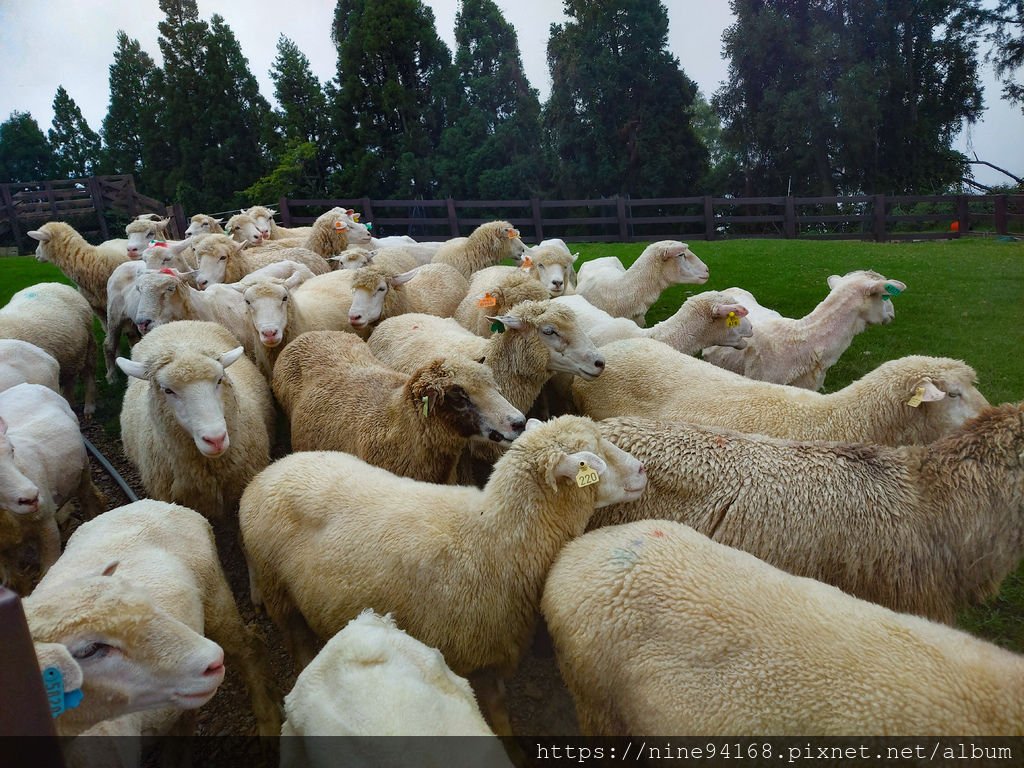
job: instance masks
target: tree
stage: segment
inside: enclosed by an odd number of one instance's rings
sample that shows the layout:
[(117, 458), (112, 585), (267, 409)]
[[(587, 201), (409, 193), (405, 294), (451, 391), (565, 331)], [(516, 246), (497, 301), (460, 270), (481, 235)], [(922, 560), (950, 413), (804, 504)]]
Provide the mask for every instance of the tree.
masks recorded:
[(724, 141), (739, 155), (745, 179), (743, 194), (806, 194), (831, 196), (837, 193), (880, 192), (896, 193), (941, 190), (963, 175), (966, 159), (950, 147), (964, 120), (973, 121), (980, 116), (982, 105), (973, 40), (974, 28), (961, 14), (976, 0), (866, 0), (854, 4), (840, 0), (730, 0), (737, 20), (724, 34), (725, 51), (730, 60), (728, 81), (713, 99), (725, 120)]
[(694, 187), (707, 165), (707, 154), (690, 125), (689, 112), (697, 92), (696, 86), (680, 68), (678, 60), (667, 50), (668, 16), (660, 0), (564, 0), (568, 23), (552, 25), (547, 54), (554, 87), (543, 115), (547, 140), (557, 165), (556, 186), (561, 194), (568, 197), (620, 194), (646, 197), (684, 194)]
[(338, 48), (338, 79), (332, 114), (337, 137), (334, 154), (340, 166), (334, 183), (342, 196), (410, 197), (431, 196), (436, 190), (433, 161), (455, 92), (450, 52), (436, 34), (433, 12), (418, 0), (338, 0), (331, 34)]
[(55, 157), (54, 170), (57, 176), (66, 178), (90, 176), (94, 174), (101, 161), (101, 151), (100, 138), (89, 126), (77, 104), (62, 86), (58, 86), (53, 103), (54, 116), (52, 122), (52, 127), (48, 133), (48, 140)]
[(981, 19), (988, 27), (985, 37), (992, 47), (988, 57), (994, 64), (996, 73), (1003, 81), (1003, 97), (1012, 103), (1018, 103), (1024, 113), (1024, 83), (1017, 80), (1024, 65), (1024, 0), (1000, 0), (995, 8), (981, 10)]
[(0, 124), (0, 181), (22, 182), (44, 180), (53, 178), (55, 158), (46, 138), (35, 119), (28, 113), (14, 111), (7, 120)]
[(105, 170), (117, 174), (136, 174), (145, 177), (143, 162), (147, 134), (151, 134), (153, 130), (147, 130), (148, 119), (156, 105), (152, 82), (155, 66), (151, 58), (141, 47), (138, 41), (130, 38), (124, 31), (118, 31), (114, 62), (109, 68), (110, 103), (101, 129), (105, 146)]
[(493, 0), (462, 0), (455, 24), (456, 49), (455, 66), (458, 76), (457, 99), (452, 118), (443, 135), (438, 170), (445, 194), (462, 198), (511, 199), (538, 195), (546, 177), (542, 153), (537, 150), (540, 131), (540, 102), (536, 89), (531, 88), (524, 72), (515, 30), (503, 17)]

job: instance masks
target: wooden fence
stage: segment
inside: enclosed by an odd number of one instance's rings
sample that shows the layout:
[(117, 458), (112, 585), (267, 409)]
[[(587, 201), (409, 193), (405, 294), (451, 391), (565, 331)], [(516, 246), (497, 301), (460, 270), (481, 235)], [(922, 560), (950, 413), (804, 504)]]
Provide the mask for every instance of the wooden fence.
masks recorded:
[(556, 236), (575, 241), (631, 241), (669, 238), (711, 240), (733, 237), (822, 238), (886, 241), (897, 239), (954, 238), (968, 232), (1024, 235), (1024, 195), (997, 195), (796, 197), (733, 198), (712, 196), (650, 199), (613, 198), (578, 200), (544, 200), (538, 199), (499, 201), (341, 199), (279, 199), (278, 216), (285, 227), (311, 224), (319, 213), (336, 205), (359, 210), (364, 221), (373, 221), (375, 235), (409, 234), (418, 240), (433, 241), (468, 235), (479, 224), (501, 217), (521, 229), (524, 238), (533, 242)]

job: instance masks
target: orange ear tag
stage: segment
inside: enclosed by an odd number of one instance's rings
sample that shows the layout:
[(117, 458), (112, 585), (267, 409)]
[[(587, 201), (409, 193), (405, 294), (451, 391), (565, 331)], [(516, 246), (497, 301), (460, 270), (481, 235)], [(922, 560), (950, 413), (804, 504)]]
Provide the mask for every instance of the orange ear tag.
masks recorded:
[(530, 269), (533, 265), (532, 259), (528, 256), (524, 256), (521, 262), (520, 267), (522, 269)]
[(478, 306), (483, 308), (496, 306), (497, 300), (495, 296), (489, 292), (486, 293), (476, 302)]

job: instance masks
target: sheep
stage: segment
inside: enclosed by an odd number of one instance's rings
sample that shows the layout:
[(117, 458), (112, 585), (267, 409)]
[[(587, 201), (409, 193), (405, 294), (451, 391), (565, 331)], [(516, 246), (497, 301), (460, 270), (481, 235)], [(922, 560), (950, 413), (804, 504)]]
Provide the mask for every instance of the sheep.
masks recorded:
[(103, 510), (105, 502), (92, 483), (88, 459), (75, 414), (61, 395), (44, 385), (23, 383), (0, 392), (0, 508), (13, 514), (26, 539), (38, 542), (40, 571), (43, 575), (60, 555), (60, 537), (57, 520), (58, 510), (71, 499), (78, 499), (83, 518), (90, 519)]
[(476, 335), (489, 339), (493, 332), (494, 316), (506, 313), (514, 306), (524, 301), (542, 301), (549, 298), (549, 293), (533, 276), (522, 269), (498, 267), (490, 267), (475, 273), (465, 297), (458, 306), (452, 316), (462, 326)]
[(657, 340), (684, 354), (694, 355), (712, 344), (708, 342), (743, 350), (752, 334), (752, 325), (747, 318), (747, 309), (727, 293), (708, 291), (689, 297), (671, 317), (648, 328), (641, 327), (631, 320), (612, 316), (594, 306), (581, 295), (563, 296), (555, 299), (556, 303), (571, 308), (576, 314), (591, 339), (599, 346), (622, 339), (646, 337)]
[(601, 346), (608, 370), (598, 381), (574, 380), (571, 393), (579, 411), (597, 419), (619, 416), (677, 420), (794, 440), (826, 440), (894, 445), (927, 444), (953, 431), (989, 404), (975, 386), (977, 378), (974, 370), (960, 360), (913, 355), (884, 363), (843, 389), (829, 394), (751, 380), (678, 352), (652, 339), (630, 339)]
[(525, 417), (499, 393), (491, 371), (480, 363), (457, 358), (433, 360), (408, 376), (390, 369), (376, 359), (361, 339), (343, 331), (320, 331), (303, 334), (284, 349), (273, 370), (272, 391), (291, 421), (291, 446), (294, 451), (343, 450), (399, 475), (433, 483), (453, 483), (458, 460), (468, 438), (475, 435), (499, 443), (509, 443), (524, 430)]
[(528, 249), (522, 256), (520, 267), (540, 282), (548, 291), (551, 298), (575, 292), (576, 276), (573, 266), (580, 253), (572, 254), (559, 239), (561, 246), (541, 244)]
[(260, 231), (264, 234), (264, 239), (277, 240), (299, 237), (307, 237), (311, 231), (312, 227), (286, 228), (278, 226), (274, 220), (275, 210), (262, 206), (254, 206), (247, 209), (241, 209), (240, 213), (250, 216), (255, 222)]
[(61, 714), (55, 722), (59, 735), (74, 736), (102, 721), (139, 711), (167, 708), (182, 710), (199, 708), (213, 696), (225, 675), (224, 661), (243, 675), (262, 736), (279, 734), (281, 720), (269, 674), (266, 651), (243, 624), (218, 559), (210, 525), (193, 510), (156, 500), (144, 500), (112, 510), (79, 527), (69, 540), (65, 552), (24, 603), (25, 614), (41, 663), (58, 652), (85, 694), (80, 705)]
[(166, 231), (170, 222), (169, 218), (153, 220), (139, 218), (126, 225), (125, 230), (127, 237), (126, 253), (129, 259), (138, 259), (152, 241), (166, 241), (167, 235)]
[(185, 236), (194, 236), (210, 234), (224, 234), (223, 220), (204, 214), (196, 214), (191, 217), (190, 223), (185, 232)]
[(1024, 658), (960, 631), (863, 601), (814, 580), (790, 575), (744, 552), (719, 544), (677, 522), (654, 520), (600, 529), (567, 544), (551, 569), (541, 604), (556, 650), (560, 671), (574, 697), (581, 730), (586, 735), (807, 735), (910, 735), (933, 734), (1024, 735)]
[(36, 260), (52, 263), (74, 282), (102, 323), (106, 323), (106, 286), (111, 274), (118, 265), (128, 260), (127, 251), (123, 247), (119, 256), (91, 245), (67, 223), (54, 221), (46, 223), (38, 230), (28, 231), (28, 235), (39, 242), (36, 251)]
[(517, 259), (526, 250), (518, 231), (506, 221), (494, 221), (480, 225), (468, 237), (454, 238), (443, 243), (431, 260), (434, 264), (446, 264), (457, 268), (468, 281), (472, 273), (508, 258)]
[(235, 241), (250, 246), (258, 246), (264, 242), (263, 233), (259, 230), (253, 217), (239, 213), (230, 217), (224, 227), (224, 234), (228, 235)]
[(328, 260), (338, 269), (354, 270), (371, 264), (399, 273), (411, 271), (421, 264), (412, 254), (402, 247), (388, 247), (371, 250), (356, 246), (348, 248)]
[(60, 366), (60, 384), (62, 393), (69, 403), (74, 403), (75, 381), (80, 379), (84, 386), (84, 417), (89, 418), (95, 413), (96, 387), (95, 376), (96, 354), (96, 341), (92, 331), (93, 311), (87, 299), (70, 286), (58, 283), (40, 283), (17, 291), (0, 311), (0, 339), (18, 339), (33, 344), (53, 356)]
[(647, 482), (641, 463), (601, 438), (596, 424), (581, 417), (564, 417), (543, 424), (532, 420), (498, 463), (485, 489), (442, 486), (396, 476), (343, 452), (298, 452), (279, 460), (255, 478), (243, 495), (238, 518), (252, 581), (301, 670), (315, 655), (316, 638), (329, 639), (365, 608), (394, 613), (395, 620), (417, 639), (440, 650), (454, 673), (471, 678), (494, 732), (508, 736), (511, 730), (501, 702), (500, 679), (512, 673), (531, 635), (546, 571), (562, 545), (582, 532), (595, 507), (636, 498)]
[(320, 256), (304, 248), (290, 248), (261, 253), (249, 253), (242, 250), (244, 244), (237, 243), (225, 235), (207, 235), (195, 245), (195, 253), (198, 269), (195, 282), (201, 290), (212, 284), (236, 282), (246, 275), (269, 264), (288, 260), (297, 262), (308, 268), (317, 276), (331, 271), (328, 263)]
[(811, 313), (799, 320), (786, 318), (766, 319), (757, 325), (753, 337), (742, 351), (714, 347), (704, 350), (704, 359), (719, 366), (751, 378), (815, 390), (823, 386), (827, 371), (850, 345), (854, 337), (869, 325), (890, 323), (894, 318), (892, 297), (907, 289), (901, 281), (888, 279), (876, 272), (860, 270), (841, 276), (833, 275), (828, 278), (829, 294)]
[(351, 285), (352, 298), (347, 321), (358, 333), (386, 318), (409, 313), (422, 313), (446, 317), (451, 317), (468, 290), (468, 283), (458, 270), (446, 264), (427, 264), (408, 272), (397, 273), (387, 268), (372, 265), (360, 268), (353, 273)]
[(248, 481), (269, 463), (270, 436), (273, 432), (273, 406), (268, 385), (254, 364), (243, 358), (243, 350), (229, 331), (216, 324), (202, 321), (179, 321), (154, 328), (133, 348), (131, 360), (118, 357), (116, 363), (131, 379), (125, 394), (120, 420), (125, 454), (139, 471), (143, 485), (150, 497), (188, 505), (210, 519), (217, 519), (233, 509)]
[(56, 392), (60, 393), (60, 365), (52, 355), (35, 345), (19, 339), (0, 339), (0, 392), (22, 383), (40, 384), (49, 388)]
[(1019, 404), (988, 409), (953, 433), (929, 445), (896, 448), (850, 443), (796, 442), (739, 434), (715, 428), (640, 419), (611, 419), (601, 423), (602, 435), (644, 462), (652, 479), (642, 500), (603, 509), (591, 519), (592, 528), (642, 519), (671, 519), (686, 524), (724, 544), (737, 547), (790, 572), (830, 583), (860, 598), (951, 624), (960, 608), (989, 598), (1024, 556), (1024, 542), (1005, 533), (1024, 523), (1024, 471), (1015, 459), (1024, 449), (1024, 411)]
[(408, 236), (389, 236), (381, 238), (374, 237), (370, 233), (370, 224), (364, 224), (359, 221), (359, 215), (350, 209), (345, 212), (349, 227), (348, 232), (349, 246), (362, 248), (367, 251), (381, 250), (387, 248), (398, 248), (409, 254), (417, 262), (413, 266), (431, 263), (433, 257), (444, 243), (438, 242), (419, 242)]
[(665, 289), (674, 284), (704, 284), (709, 278), (708, 266), (689, 250), (688, 244), (672, 240), (663, 240), (648, 245), (627, 271), (616, 257), (604, 257), (585, 262), (578, 271), (576, 292), (597, 307), (616, 317), (628, 317), (640, 326), (644, 325), (646, 313)]

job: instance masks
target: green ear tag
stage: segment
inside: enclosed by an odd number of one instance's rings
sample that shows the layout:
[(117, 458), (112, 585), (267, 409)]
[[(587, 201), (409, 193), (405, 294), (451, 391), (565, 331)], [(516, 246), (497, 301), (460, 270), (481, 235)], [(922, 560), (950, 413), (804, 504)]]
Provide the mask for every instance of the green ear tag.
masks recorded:
[(490, 325), (490, 329), (492, 333), (503, 333), (505, 330), (505, 326), (499, 321), (495, 321)]
[(883, 300), (888, 300), (892, 297), (899, 296), (902, 290), (890, 284), (885, 284), (885, 293), (887, 294), (882, 297)]
[(426, 417), (428, 416), (429, 402), (429, 397), (425, 395), (422, 399), (423, 409), (423, 416)]

